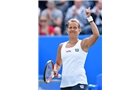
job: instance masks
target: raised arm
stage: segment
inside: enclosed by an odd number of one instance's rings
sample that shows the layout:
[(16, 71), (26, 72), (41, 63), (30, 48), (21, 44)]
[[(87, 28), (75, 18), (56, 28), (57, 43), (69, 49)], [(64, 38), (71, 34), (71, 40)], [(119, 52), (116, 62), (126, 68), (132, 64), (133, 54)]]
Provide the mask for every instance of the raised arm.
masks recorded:
[(93, 33), (90, 37), (83, 39), (81, 44), (83, 49), (85, 50), (83, 51), (88, 51), (89, 46), (90, 47), (95, 43), (99, 36), (99, 32), (98, 29), (96, 25), (93, 21), (91, 16), (90, 15), (90, 8), (89, 8), (85, 10), (87, 11), (86, 12), (87, 18), (88, 18), (90, 22), (88, 23), (92, 26), (91, 27)]

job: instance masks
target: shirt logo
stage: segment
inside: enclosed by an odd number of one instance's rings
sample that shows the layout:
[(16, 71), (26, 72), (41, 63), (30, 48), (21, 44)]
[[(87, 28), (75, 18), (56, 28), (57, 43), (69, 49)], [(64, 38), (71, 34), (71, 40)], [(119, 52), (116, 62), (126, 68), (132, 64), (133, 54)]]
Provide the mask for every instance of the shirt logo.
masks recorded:
[(76, 47), (75, 52), (79, 52), (79, 49), (77, 48)]
[(67, 53), (72, 51), (70, 50), (66, 50)]
[(80, 85), (80, 88), (83, 89), (84, 87), (84, 85)]

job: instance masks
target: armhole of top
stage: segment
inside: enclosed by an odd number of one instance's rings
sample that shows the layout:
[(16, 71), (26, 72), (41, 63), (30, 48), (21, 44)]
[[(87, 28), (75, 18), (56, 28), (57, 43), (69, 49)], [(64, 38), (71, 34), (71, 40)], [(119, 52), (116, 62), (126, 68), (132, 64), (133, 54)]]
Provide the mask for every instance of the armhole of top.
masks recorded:
[(61, 50), (63, 47), (64, 49), (67, 42), (62, 42), (62, 45)]
[(87, 52), (86, 52), (83, 50), (81, 45), (82, 41), (81, 39), (79, 42), (80, 49), (85, 53), (89, 53)]
[(64, 42), (60, 44), (62, 45), (61, 49), (62, 49), (64, 45)]

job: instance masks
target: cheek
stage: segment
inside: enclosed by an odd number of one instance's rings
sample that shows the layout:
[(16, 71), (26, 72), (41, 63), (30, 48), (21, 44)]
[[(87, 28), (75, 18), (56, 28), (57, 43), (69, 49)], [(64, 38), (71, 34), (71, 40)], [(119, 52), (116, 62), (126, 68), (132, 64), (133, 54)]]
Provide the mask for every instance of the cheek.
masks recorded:
[(80, 34), (81, 31), (79, 31), (81, 30), (77, 31), (77, 34)]
[(42, 23), (42, 25), (46, 25), (46, 23)]
[(42, 23), (39, 24), (42, 25)]
[(81, 31), (82, 30), (77, 31), (80, 33)]

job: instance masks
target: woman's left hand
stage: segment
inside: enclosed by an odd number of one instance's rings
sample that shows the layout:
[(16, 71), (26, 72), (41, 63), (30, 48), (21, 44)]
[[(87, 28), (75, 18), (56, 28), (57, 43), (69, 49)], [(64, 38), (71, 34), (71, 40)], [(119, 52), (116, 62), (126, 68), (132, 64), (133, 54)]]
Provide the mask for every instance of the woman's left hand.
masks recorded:
[(90, 6), (87, 10), (86, 8), (86, 16), (89, 17), (90, 17)]

